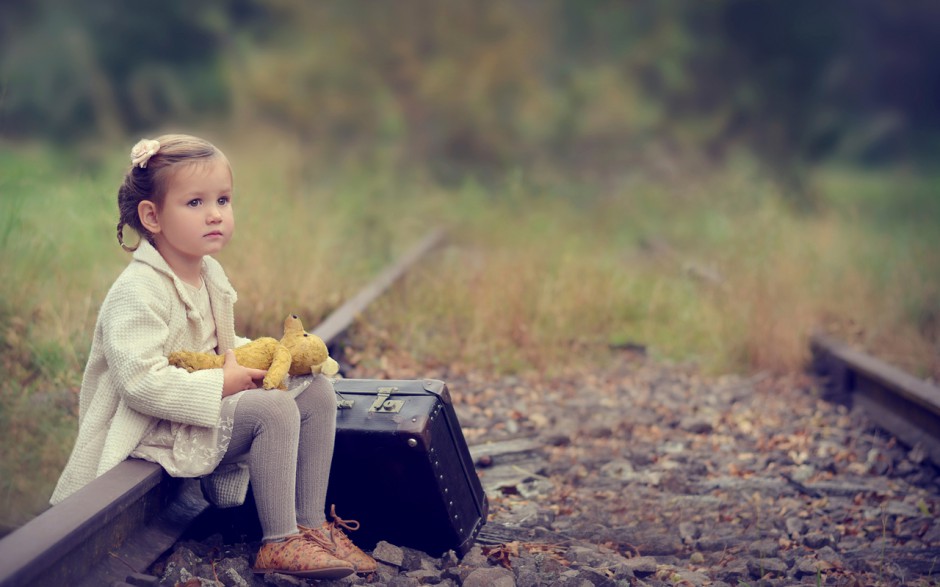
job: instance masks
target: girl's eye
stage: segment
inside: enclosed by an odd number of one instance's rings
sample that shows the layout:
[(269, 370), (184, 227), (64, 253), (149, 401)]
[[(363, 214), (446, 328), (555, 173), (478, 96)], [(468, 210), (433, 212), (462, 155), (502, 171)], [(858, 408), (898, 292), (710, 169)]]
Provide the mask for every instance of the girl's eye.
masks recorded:
[(187, 202), (187, 206), (192, 207), (198, 207), (202, 203), (201, 199), (196, 198)]
[(221, 196), (218, 200), (219, 205), (226, 205), (230, 203), (230, 196)]

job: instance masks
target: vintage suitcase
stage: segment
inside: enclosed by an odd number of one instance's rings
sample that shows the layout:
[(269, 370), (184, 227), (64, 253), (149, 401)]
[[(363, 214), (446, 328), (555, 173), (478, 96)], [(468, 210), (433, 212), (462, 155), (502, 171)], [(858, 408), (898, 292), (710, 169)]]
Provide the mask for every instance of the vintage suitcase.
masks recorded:
[(446, 385), (440, 380), (391, 380), (341, 379), (334, 382), (338, 402), (336, 439), (326, 505), (335, 504), (338, 516), (360, 522), (360, 529), (349, 535), (360, 547), (371, 549), (380, 540), (421, 550), (435, 557), (453, 549), (460, 557), (468, 551), (487, 517), (488, 503), (475, 469)]

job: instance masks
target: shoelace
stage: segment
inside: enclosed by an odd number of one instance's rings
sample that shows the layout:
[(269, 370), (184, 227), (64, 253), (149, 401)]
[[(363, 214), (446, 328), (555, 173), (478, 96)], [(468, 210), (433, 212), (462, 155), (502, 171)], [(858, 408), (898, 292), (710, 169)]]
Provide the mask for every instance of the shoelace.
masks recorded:
[(334, 521), (329, 524), (334, 527), (338, 526), (349, 531), (357, 531), (360, 527), (360, 523), (355, 520), (346, 520), (338, 516), (335, 511), (335, 504), (331, 504), (330, 514)]
[(298, 526), (301, 532), (298, 536), (309, 542), (312, 542), (330, 553), (335, 553), (336, 547), (332, 539), (323, 535), (321, 532), (313, 528), (302, 526)]

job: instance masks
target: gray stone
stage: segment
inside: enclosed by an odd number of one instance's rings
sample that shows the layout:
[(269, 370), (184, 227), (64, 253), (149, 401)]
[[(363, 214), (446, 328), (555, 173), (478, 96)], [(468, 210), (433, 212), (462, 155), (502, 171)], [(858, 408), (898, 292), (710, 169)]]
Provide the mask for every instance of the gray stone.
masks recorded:
[(551, 587), (593, 587), (593, 584), (587, 579), (582, 577), (576, 572), (565, 574), (550, 584)]
[(426, 570), (437, 569), (437, 560), (432, 558), (424, 552), (405, 547), (401, 549), (403, 553), (403, 560), (400, 568), (404, 571)]
[(579, 579), (588, 581), (593, 587), (614, 587), (616, 583), (614, 577), (614, 573), (607, 570), (590, 567), (583, 567), (578, 570), (577, 575)]
[(788, 567), (785, 562), (777, 558), (771, 558), (759, 559), (755, 558), (747, 561), (747, 567), (752, 578), (758, 579), (768, 574), (782, 576), (786, 574)]
[(514, 486), (521, 496), (528, 499), (534, 499), (548, 495), (554, 490), (555, 486), (553, 482), (547, 478), (537, 475), (529, 475)]
[(534, 569), (524, 569), (516, 571), (516, 587), (537, 587), (542, 584), (539, 575)]
[(604, 558), (596, 548), (576, 545), (569, 548), (564, 555), (568, 561), (588, 566), (596, 566), (603, 562)]
[(608, 569), (614, 574), (614, 579), (617, 581), (632, 581), (636, 576), (633, 568), (627, 565), (625, 560), (624, 560), (613, 563)]
[(474, 567), (484, 566), (487, 565), (487, 557), (483, 554), (481, 545), (475, 544), (464, 556), (461, 561), (462, 566), (463, 565)]
[(373, 550), (372, 557), (377, 561), (400, 568), (404, 565), (405, 553), (403, 549), (385, 541), (380, 541)]
[(710, 552), (723, 551), (736, 546), (741, 542), (740, 538), (736, 536), (703, 536), (696, 541), (696, 545), (699, 550)]
[(634, 534), (628, 542), (636, 547), (642, 553), (649, 556), (672, 555), (683, 550), (682, 543), (678, 536), (664, 533), (661, 529), (660, 531), (652, 531)]
[(387, 564), (381, 561), (377, 560), (377, 568), (376, 573), (380, 579), (387, 581), (390, 577), (395, 576), (399, 573), (399, 567), (392, 565)]
[(440, 572), (435, 570), (420, 569), (406, 572), (405, 575), (415, 579), (422, 585), (437, 584), (441, 582), (442, 578)]
[(300, 578), (288, 575), (277, 573), (270, 573), (263, 576), (264, 584), (269, 585), (273, 585), (276, 587), (307, 587), (307, 582)]
[(679, 423), (679, 427), (680, 429), (693, 434), (708, 434), (713, 431), (713, 427), (710, 421), (703, 418), (695, 416), (691, 416), (682, 419)]
[(749, 553), (756, 557), (763, 558), (767, 558), (776, 557), (779, 551), (779, 545), (777, 542), (770, 540), (759, 540), (750, 544), (748, 548)]
[(699, 529), (697, 525), (691, 522), (681, 522), (678, 527), (680, 538), (684, 544), (693, 544), (694, 542), (700, 535)]
[(458, 584), (462, 584), (466, 578), (476, 567), (465, 565), (458, 565), (456, 566), (447, 568), (442, 571), (441, 575), (444, 580), (452, 580)]
[(392, 578), (388, 583), (388, 587), (417, 587), (420, 585), (416, 578), (409, 577), (400, 575)]
[(791, 516), (785, 519), (785, 524), (787, 532), (790, 537), (795, 538), (803, 534), (806, 529), (806, 523), (800, 518)]
[(926, 544), (933, 545), (940, 545), (940, 521), (935, 521), (927, 531), (921, 536), (921, 540)]
[(460, 560), (456, 554), (454, 550), (449, 550), (440, 557), (438, 564), (438, 568), (442, 569), (442, 570), (446, 569), (451, 568), (460, 564)]
[(733, 585), (737, 585), (747, 581), (750, 577), (750, 572), (748, 566), (747, 561), (739, 559), (735, 559), (727, 563), (724, 567), (720, 567), (716, 574), (719, 579)]
[(514, 575), (510, 570), (500, 567), (484, 567), (472, 571), (462, 583), (462, 587), (516, 587), (516, 581)]
[(693, 571), (685, 569), (675, 569), (672, 574), (675, 584), (680, 585), (690, 585), (694, 587), (702, 587), (705, 585), (711, 585), (709, 577), (701, 572)]
[(812, 549), (816, 549), (831, 545), (833, 541), (831, 536), (822, 532), (816, 531), (807, 533), (803, 538), (803, 543), (808, 547)]
[(622, 481), (630, 481), (636, 477), (636, 472), (631, 462), (624, 460), (615, 460), (608, 463), (601, 467), (600, 474)]
[(885, 506), (885, 514), (900, 516), (911, 518), (918, 518), (923, 516), (919, 509), (915, 505), (900, 501), (890, 501)]
[(816, 469), (814, 466), (807, 464), (803, 464), (796, 467), (791, 474), (791, 478), (796, 481), (802, 483), (806, 482), (817, 473)]
[(174, 585), (178, 583), (184, 583), (188, 580), (193, 577), (192, 571), (199, 562), (198, 557), (188, 548), (184, 546), (178, 546), (167, 560), (164, 569), (160, 582), (161, 585)]
[(226, 587), (251, 587), (253, 578), (246, 559), (242, 558), (225, 558), (216, 565), (215, 572), (222, 584)]
[(540, 507), (535, 503), (530, 502), (512, 504), (507, 512), (508, 516), (504, 523), (508, 525), (518, 526), (523, 528), (546, 527), (550, 527), (555, 518), (554, 512), (546, 508)]
[(633, 575), (642, 576), (650, 575), (656, 572), (658, 564), (656, 558), (649, 556), (643, 556), (625, 560), (623, 564), (635, 574)]
[(559, 561), (552, 557), (544, 557), (544, 556), (538, 559), (538, 567), (540, 574), (543, 578), (553, 579), (557, 577), (562, 573), (568, 570), (568, 567), (564, 565)]
[(794, 574), (797, 578), (801, 578), (805, 576), (815, 576), (820, 573), (832, 568), (833, 565), (823, 560), (820, 560), (813, 556), (804, 556), (797, 561), (794, 567)]

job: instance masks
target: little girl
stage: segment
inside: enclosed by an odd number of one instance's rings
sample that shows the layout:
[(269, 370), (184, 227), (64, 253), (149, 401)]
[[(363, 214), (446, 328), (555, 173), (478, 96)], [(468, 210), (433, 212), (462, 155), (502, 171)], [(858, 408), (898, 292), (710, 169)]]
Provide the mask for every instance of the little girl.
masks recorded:
[[(283, 391), (258, 388), (265, 371), (238, 366), (232, 349), (249, 341), (235, 336), (233, 308), (237, 296), (220, 265), (210, 256), (224, 249), (235, 231), (232, 172), (226, 156), (206, 140), (184, 135), (164, 135), (155, 140), (141, 140), (131, 151), (132, 164), (118, 192), (117, 240), (134, 258), (114, 283), (101, 306), (80, 393), (79, 430), (76, 444), (50, 501), (56, 504), (130, 456), (159, 463), (171, 476), (203, 478), (203, 486), (210, 499), (220, 506), (238, 505), (245, 499), (249, 475), (264, 536), (253, 570), (258, 573), (277, 572), (311, 578), (339, 578), (355, 572), (374, 572), (377, 563), (351, 542), (339, 527), (354, 528), (334, 514), (332, 523), (325, 519), (325, 499), (334, 443), (336, 404), (331, 382), (320, 374), (295, 398)], [(225, 353), (224, 367), (191, 373), (168, 364), (167, 356), (178, 349)], [(128, 225), (142, 237), (136, 248), (126, 245), (122, 234)]]

